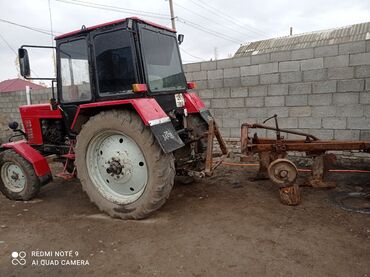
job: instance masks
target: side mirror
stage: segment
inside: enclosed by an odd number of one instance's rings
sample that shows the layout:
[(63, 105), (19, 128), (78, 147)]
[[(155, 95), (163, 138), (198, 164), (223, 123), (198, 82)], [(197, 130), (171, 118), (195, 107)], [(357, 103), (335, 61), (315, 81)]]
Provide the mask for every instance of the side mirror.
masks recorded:
[(14, 122), (10, 122), (8, 125), (10, 129), (14, 130), (13, 131), (17, 129), (19, 125), (15, 120)]
[(18, 51), (18, 55), (20, 68), (20, 72), (22, 76), (26, 78), (29, 77), (30, 77), (30, 67), (29, 58), (27, 50), (23, 48), (19, 48)]
[(178, 44), (181, 45), (181, 44), (184, 40), (184, 35), (182, 34), (178, 34)]

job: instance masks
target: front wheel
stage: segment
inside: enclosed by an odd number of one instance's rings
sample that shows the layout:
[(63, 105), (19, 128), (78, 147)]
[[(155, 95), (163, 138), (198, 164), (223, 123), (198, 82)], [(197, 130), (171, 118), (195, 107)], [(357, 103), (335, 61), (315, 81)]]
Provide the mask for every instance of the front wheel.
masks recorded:
[(164, 153), (158, 144), (149, 128), (144, 125), (138, 115), (134, 112), (113, 110), (102, 112), (90, 118), (79, 133), (75, 150), (78, 175), (84, 189), (92, 201), (103, 211), (114, 217), (125, 219), (138, 219), (146, 217), (164, 204), (169, 195), (173, 185), (175, 173), (173, 155)]
[(40, 181), (36, 175), (33, 167), (28, 161), (18, 154), (12, 150), (7, 150), (1, 153), (0, 160), (0, 191), (8, 198), (12, 200), (29, 200), (35, 197), (39, 191), (41, 186)]

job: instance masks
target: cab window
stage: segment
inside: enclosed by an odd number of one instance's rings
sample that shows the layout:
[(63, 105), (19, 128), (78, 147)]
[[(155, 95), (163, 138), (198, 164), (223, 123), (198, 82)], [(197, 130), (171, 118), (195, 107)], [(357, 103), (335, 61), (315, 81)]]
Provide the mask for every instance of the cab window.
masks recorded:
[(121, 29), (119, 30), (112, 31), (105, 33), (99, 34), (94, 37), (94, 45), (99, 93), (103, 95), (121, 93), (132, 93), (132, 84), (136, 83), (134, 60), (131, 45), (131, 34), (128, 32)]
[(62, 86), (61, 101), (64, 102), (76, 102), (90, 100), (91, 98), (91, 92), (89, 71), (88, 54), (87, 43), (85, 39), (80, 39), (60, 44), (59, 48), (60, 54), (60, 65)]

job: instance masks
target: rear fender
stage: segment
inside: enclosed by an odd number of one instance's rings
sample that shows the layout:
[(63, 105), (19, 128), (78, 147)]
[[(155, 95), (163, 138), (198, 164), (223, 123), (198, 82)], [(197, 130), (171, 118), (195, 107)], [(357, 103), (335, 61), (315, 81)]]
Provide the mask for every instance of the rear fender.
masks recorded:
[(36, 150), (24, 141), (19, 141), (15, 142), (6, 143), (1, 145), (1, 150), (3, 151), (7, 149), (11, 149), (20, 155), (25, 159), (32, 164), (36, 174), (40, 178), (41, 183), (45, 184), (52, 179), (51, 171), (49, 167), (48, 163), (44, 156), (43, 156)]
[(208, 123), (212, 116), (207, 108), (204, 103), (197, 94), (193, 93), (184, 93), (185, 102), (185, 106), (189, 114), (195, 113), (199, 113), (202, 118)]
[(87, 114), (90, 116), (108, 108), (114, 109), (121, 108), (133, 108), (141, 118), (144, 124), (150, 128), (162, 149), (165, 153), (169, 153), (184, 146), (184, 144), (174, 128), (170, 119), (154, 98), (133, 98), (135, 99), (130, 99), (107, 101), (84, 104), (80, 105), (77, 111), (71, 127), (72, 130), (78, 132), (82, 122), (76, 123), (81, 119), (87, 122), (88, 117), (82, 115)]

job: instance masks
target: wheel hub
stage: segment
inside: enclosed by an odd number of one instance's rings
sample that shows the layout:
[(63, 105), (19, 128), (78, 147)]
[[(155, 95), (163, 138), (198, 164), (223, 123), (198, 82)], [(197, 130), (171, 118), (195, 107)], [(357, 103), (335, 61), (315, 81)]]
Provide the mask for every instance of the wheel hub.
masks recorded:
[(21, 192), (24, 188), (26, 184), (26, 180), (25, 175), (22, 169), (18, 164), (11, 162), (5, 162), (1, 168), (1, 177), (5, 186), (11, 191), (16, 192)]
[(129, 137), (117, 131), (105, 131), (92, 139), (88, 146), (86, 159), (88, 171), (93, 184), (97, 187), (104, 197), (111, 201), (122, 204), (126, 204), (136, 200), (142, 193), (147, 183), (148, 177), (148, 170), (144, 156), (138, 145)]

